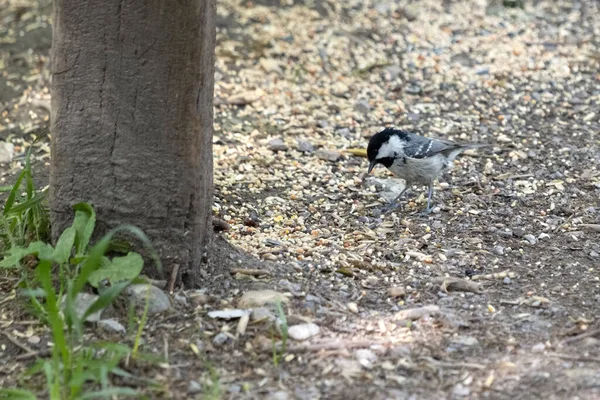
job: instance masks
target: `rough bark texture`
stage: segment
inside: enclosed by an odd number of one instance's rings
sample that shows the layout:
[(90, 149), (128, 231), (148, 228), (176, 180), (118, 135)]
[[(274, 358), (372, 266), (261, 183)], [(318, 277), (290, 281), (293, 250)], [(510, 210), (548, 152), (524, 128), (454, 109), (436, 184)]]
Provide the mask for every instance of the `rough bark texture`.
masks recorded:
[(91, 201), (98, 214), (98, 228), (101, 232), (123, 223), (136, 225), (145, 231), (158, 249), (167, 271), (177, 263), (182, 274), (191, 274), (192, 282), (200, 265), (202, 253), (210, 240), (212, 196), (212, 156), (215, 18), (215, 0), (144, 1), (110, 0), (91, 0), (86, 2), (55, 0), (54, 5), (54, 25), (52, 59), (52, 161), (50, 181), (50, 199), (53, 235), (55, 239), (73, 219), (72, 205), (81, 201)]

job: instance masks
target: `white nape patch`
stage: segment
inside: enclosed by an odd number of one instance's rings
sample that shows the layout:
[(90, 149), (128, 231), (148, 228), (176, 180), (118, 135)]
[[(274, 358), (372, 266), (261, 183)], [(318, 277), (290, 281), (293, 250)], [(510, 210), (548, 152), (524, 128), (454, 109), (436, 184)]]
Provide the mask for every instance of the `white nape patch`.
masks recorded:
[(395, 134), (389, 138), (389, 140), (381, 146), (376, 157), (377, 159), (389, 157), (395, 157), (395, 153), (403, 153), (404, 149), (406, 143), (397, 136)]

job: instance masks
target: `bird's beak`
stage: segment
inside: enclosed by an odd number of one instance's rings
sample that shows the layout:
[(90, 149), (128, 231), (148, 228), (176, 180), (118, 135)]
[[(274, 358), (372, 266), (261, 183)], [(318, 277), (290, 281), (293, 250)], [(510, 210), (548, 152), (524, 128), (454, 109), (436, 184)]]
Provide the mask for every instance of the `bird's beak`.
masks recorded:
[(372, 160), (369, 165), (368, 172), (368, 174), (370, 174), (372, 170), (375, 166), (377, 164), (376, 160)]

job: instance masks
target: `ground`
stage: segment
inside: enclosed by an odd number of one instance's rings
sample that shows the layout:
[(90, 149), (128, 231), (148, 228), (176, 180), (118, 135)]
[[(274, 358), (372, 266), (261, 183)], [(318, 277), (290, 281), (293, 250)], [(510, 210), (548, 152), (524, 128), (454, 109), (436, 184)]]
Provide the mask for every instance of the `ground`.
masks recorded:
[[(212, 365), (218, 376), (223, 398), (371, 399), (537, 399), (600, 399), (600, 278), (600, 181), (598, 135), (600, 128), (600, 10), (597, 1), (525, 1), (523, 9), (501, 1), (369, 1), (219, 0), (215, 100), (215, 215), (230, 226), (218, 236), (219, 257), (263, 271), (259, 275), (209, 269), (201, 297), (192, 290), (178, 294), (191, 297), (165, 315), (152, 317), (144, 335), (146, 351), (169, 356), (164, 364), (129, 369), (136, 375), (154, 379), (159, 389), (145, 388), (151, 398), (193, 398), (196, 383), (210, 378), (206, 365)], [(49, 2), (0, 0), (0, 87), (0, 138), (16, 144), (14, 160), (2, 166), (2, 179), (10, 183), (35, 135), (44, 139), (35, 144), (36, 176), (43, 187), (47, 179), (48, 144), (50, 15)], [(464, 155), (436, 186), (434, 214), (419, 216), (425, 200), (423, 188), (415, 188), (402, 207), (382, 216), (382, 192), (393, 183), (384, 167), (366, 178), (367, 160), (347, 150), (365, 148), (369, 137), (384, 127), (393, 125), (431, 136), (490, 145)], [(236, 334), (237, 320), (211, 319), (206, 312), (236, 307), (241, 295), (252, 289), (273, 289), (291, 296), (286, 308), (289, 325), (308, 322), (318, 325), (321, 331), (306, 341), (290, 341), (287, 356), (275, 367), (268, 324), (251, 322), (243, 335)], [(9, 275), (1, 275), (0, 386), (35, 385), (20, 374), (33, 360), (17, 358), (27, 348), (44, 351), (49, 336), (11, 297), (14, 281)], [(402, 311), (426, 306), (429, 313), (408, 318)], [(250, 260), (225, 246), (223, 239), (255, 258)], [(90, 328), (90, 336), (102, 337), (106, 333)]]

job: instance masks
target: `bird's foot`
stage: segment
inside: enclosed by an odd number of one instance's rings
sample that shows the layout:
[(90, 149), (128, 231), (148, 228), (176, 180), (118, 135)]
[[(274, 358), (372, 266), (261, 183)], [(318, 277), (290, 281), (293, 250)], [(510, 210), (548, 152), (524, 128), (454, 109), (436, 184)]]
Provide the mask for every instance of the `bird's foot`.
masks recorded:
[(432, 212), (432, 207), (426, 207), (426, 208), (418, 214), (422, 217), (428, 217)]
[(400, 204), (399, 203), (395, 201), (391, 201), (381, 209), (381, 214), (386, 214), (395, 209), (399, 207)]

